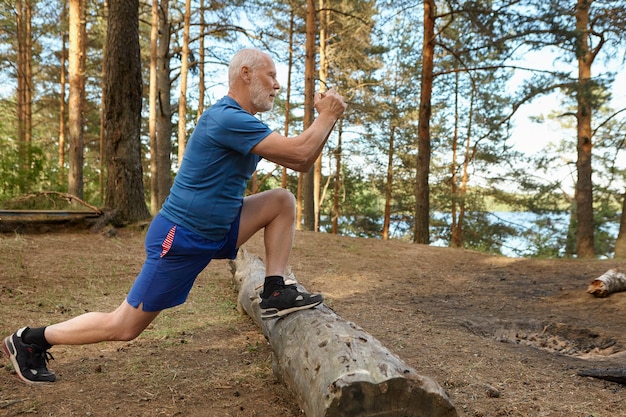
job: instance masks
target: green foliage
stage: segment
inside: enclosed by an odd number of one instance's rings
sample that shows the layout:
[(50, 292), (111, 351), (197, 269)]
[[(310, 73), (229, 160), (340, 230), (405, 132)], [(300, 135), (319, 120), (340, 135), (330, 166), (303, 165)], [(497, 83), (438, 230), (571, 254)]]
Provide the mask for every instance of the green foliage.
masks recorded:
[(553, 216), (549, 213), (544, 213), (544, 215), (533, 221), (531, 226), (521, 232), (521, 236), (528, 241), (528, 248), (518, 251), (517, 256), (544, 258), (557, 258), (566, 256), (567, 252), (566, 250), (570, 236), (568, 232), (568, 228), (558, 221), (558, 217)]
[[(573, 256), (576, 230), (572, 192), (576, 171), (575, 98), (583, 93), (594, 108), (593, 145), (595, 240), (598, 256), (610, 257), (626, 179), (624, 128), (624, 112), (608, 108), (614, 73), (598, 73), (581, 88), (570, 65), (577, 59), (581, 33), (576, 33), (573, 4), (551, 0), (531, 0), (520, 2), (474, 0), (437, 2), (437, 40), (430, 124), (431, 155), (430, 182), (433, 242), (444, 245), (450, 242), (450, 214), (453, 207), (464, 207), (464, 247), (496, 253), (508, 250), (502, 243), (514, 237), (529, 243), (518, 255), (548, 257)], [(322, 229), (330, 228), (335, 177), (326, 159), (340, 150), (342, 157), (339, 233), (354, 236), (380, 237), (389, 159), (391, 153), (391, 237), (411, 240), (415, 202), (416, 146), (420, 97), (423, 7), (421, 3), (356, 1), (325, 2), (330, 18), (327, 28), (328, 85), (336, 87), (349, 99), (349, 107), (343, 119), (341, 147), (336, 133), (331, 136), (325, 156), (323, 185), (330, 181), (322, 207)], [(0, 200), (9, 201), (23, 194), (43, 190), (64, 190), (66, 180), (58, 167), (58, 148), (61, 36), (67, 29), (61, 19), (61, 0), (41, 0), (34, 2), (33, 144), (23, 150), (13, 141), (17, 134), (15, 115), (15, 7), (9, 2), (0, 3), (0, 80), (3, 86), (0, 106)], [(189, 131), (195, 122), (197, 61), (198, 17), (201, 12), (207, 23), (206, 71), (209, 87), (224, 81), (219, 78), (232, 51), (251, 44), (270, 51), (277, 61), (279, 72), (284, 71), (289, 46), (287, 37), (293, 12), (294, 31), (290, 135), (300, 133), (302, 122), (305, 1), (208, 2), (202, 11), (193, 3), (188, 122)], [(96, 205), (102, 204), (99, 155), (102, 54), (106, 30), (103, 2), (87, 2), (87, 26), (88, 35), (85, 125), (84, 199)], [(562, 142), (539, 149), (537, 155), (523, 156), (510, 148), (511, 118), (518, 109), (540, 96), (560, 90), (567, 101), (555, 107), (550, 115), (537, 115), (535, 121), (561, 120)], [(592, 4), (592, 46), (602, 46), (597, 58), (623, 53), (626, 7), (613, 1), (597, 0)], [(174, 99), (178, 90), (183, 2), (171, 2), (170, 81)], [(144, 92), (147, 96), (149, 47), (149, 4), (141, 4), (141, 30)], [(559, 65), (541, 61), (534, 70), (514, 68), (528, 51), (550, 52)], [(279, 132), (284, 128), (285, 84), (273, 112), (259, 116)], [(487, 213), (499, 211), (529, 212), (535, 217), (527, 225), (513, 224)], [(144, 112), (142, 168), (149, 173), (147, 107)], [(282, 185), (278, 169), (260, 187), (260, 191)], [(298, 174), (288, 173), (288, 188), (296, 195)], [(467, 174), (467, 191), (462, 192), (461, 175)], [(145, 190), (149, 190), (149, 175), (145, 175)], [(177, 103), (158, 103), (175, 109)]]
[(43, 150), (37, 146), (25, 144), (18, 144), (12, 140), (0, 137), (0, 148), (4, 150), (0, 155), (0, 201), (8, 200), (22, 194), (39, 190), (49, 182), (48, 173), (46, 170), (46, 159)]
[[(365, 237), (376, 237), (380, 236), (382, 225), (382, 198), (373, 181), (373, 177), (367, 178), (362, 171), (353, 170), (344, 165), (342, 176), (342, 185), (339, 198), (340, 204), (340, 217), (338, 223), (339, 233), (343, 235)], [(329, 194), (323, 203), (320, 229), (330, 231), (332, 222), (332, 203), (334, 199), (334, 190), (331, 184), (328, 188)], [(325, 178), (324, 183), (329, 179)], [(333, 177), (331, 181), (336, 181)]]

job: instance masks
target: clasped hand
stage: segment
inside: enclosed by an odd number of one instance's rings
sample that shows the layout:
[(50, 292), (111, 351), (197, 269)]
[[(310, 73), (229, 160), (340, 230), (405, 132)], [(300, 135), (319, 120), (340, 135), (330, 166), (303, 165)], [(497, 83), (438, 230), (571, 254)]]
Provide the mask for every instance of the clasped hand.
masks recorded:
[(337, 119), (341, 116), (347, 107), (347, 104), (342, 96), (333, 89), (330, 89), (324, 93), (316, 92), (314, 98), (314, 104), (319, 114), (327, 113)]

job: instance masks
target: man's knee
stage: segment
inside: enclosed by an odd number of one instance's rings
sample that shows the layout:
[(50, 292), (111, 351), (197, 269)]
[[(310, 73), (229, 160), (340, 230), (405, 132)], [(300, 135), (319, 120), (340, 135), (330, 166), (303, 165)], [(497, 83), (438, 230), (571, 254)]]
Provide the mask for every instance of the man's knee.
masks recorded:
[(296, 204), (296, 200), (295, 197), (289, 190), (282, 188), (278, 188), (274, 190), (278, 196), (278, 197), (281, 201), (279, 202), (281, 202), (280, 206), (286, 208), (291, 209), (292, 207), (295, 211)]

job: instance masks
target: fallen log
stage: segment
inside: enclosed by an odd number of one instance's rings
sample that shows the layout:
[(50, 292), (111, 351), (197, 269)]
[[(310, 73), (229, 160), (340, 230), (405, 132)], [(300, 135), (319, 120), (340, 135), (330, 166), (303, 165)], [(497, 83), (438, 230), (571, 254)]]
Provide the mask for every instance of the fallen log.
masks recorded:
[(601, 379), (626, 385), (626, 368), (607, 368), (603, 369), (592, 369), (582, 370), (578, 372), (579, 376), (587, 377), (591, 377)]
[[(323, 304), (313, 309), (300, 311), (278, 319), (262, 319), (259, 304), (259, 293), (265, 277), (265, 267), (261, 259), (242, 248), (232, 265), (233, 279), (238, 290), (238, 306), (260, 326), (274, 353), (274, 375), (293, 391), (304, 414), (309, 417), (457, 417), (457, 411), (442, 388), (433, 380), (418, 373), (389, 351), (376, 339), (358, 326), (341, 318), (328, 307)], [(290, 274), (289, 279), (296, 279)]]
[(46, 232), (52, 230), (72, 228), (77, 229), (89, 227), (102, 214), (93, 211), (75, 210), (0, 210), (0, 233)]
[(626, 291), (626, 274), (617, 268), (614, 268), (609, 270), (599, 277), (593, 280), (587, 288), (587, 292), (597, 297), (605, 297), (615, 292)]

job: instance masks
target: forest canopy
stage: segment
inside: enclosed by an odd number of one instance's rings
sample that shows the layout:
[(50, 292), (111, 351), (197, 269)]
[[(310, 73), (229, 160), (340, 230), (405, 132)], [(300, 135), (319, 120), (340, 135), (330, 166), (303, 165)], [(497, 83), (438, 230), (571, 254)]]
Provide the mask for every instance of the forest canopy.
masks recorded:
[[(258, 116), (273, 129), (289, 136), (301, 132), (311, 111), (305, 91), (336, 88), (350, 104), (312, 171), (300, 175), (264, 161), (248, 186), (248, 194), (273, 187), (287, 187), (299, 198), (298, 228), (339, 234), (468, 248), (514, 256), (575, 257), (626, 257), (626, 100), (623, 93), (626, 21), (626, 4), (607, 0), (432, 1), (257, 1), (155, 0), (150, 1), (22, 0), (0, 3), (0, 64), (0, 205), (5, 208), (43, 208), (23, 196), (45, 191), (68, 193), (92, 204), (116, 212), (120, 224), (146, 218), (158, 211), (167, 194), (198, 116), (227, 90), (226, 69), (232, 53), (245, 46), (268, 50), (277, 64), (282, 88), (272, 111)], [(314, 56), (315, 77), (305, 78), (306, 56)], [(131, 166), (133, 174), (124, 187), (113, 186)], [(111, 136), (115, 126), (134, 126), (119, 137)], [(112, 110), (124, 105), (126, 121)], [(315, 9), (315, 22), (306, 21), (306, 12)], [(136, 14), (121, 10), (129, 6)], [(115, 101), (119, 95), (129, 103)]]

